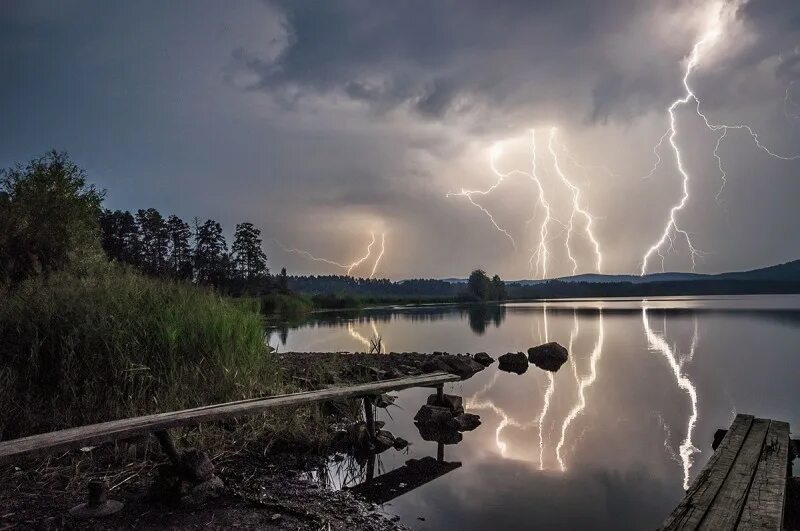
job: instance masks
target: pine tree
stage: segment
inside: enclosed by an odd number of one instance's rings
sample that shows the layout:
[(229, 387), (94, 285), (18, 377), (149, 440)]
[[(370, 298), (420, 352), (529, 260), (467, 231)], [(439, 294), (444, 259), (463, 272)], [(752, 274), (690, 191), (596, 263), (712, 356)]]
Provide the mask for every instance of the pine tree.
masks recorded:
[(139, 228), (134, 217), (130, 212), (119, 210), (115, 211), (105, 210), (100, 215), (101, 244), (109, 259), (115, 260), (135, 266), (140, 266), (141, 252)]
[(262, 240), (260, 236), (260, 230), (254, 227), (252, 223), (247, 222), (236, 225), (235, 238), (232, 248), (233, 256), (233, 263), (237, 276), (248, 283), (266, 277), (268, 273), (267, 263), (267, 259), (262, 249)]
[(195, 239), (194, 266), (197, 283), (221, 286), (227, 281), (229, 264), (227, 246), (220, 223), (212, 220), (208, 220), (202, 224), (195, 218)]
[(142, 268), (144, 272), (153, 275), (164, 275), (167, 270), (169, 239), (169, 235), (166, 223), (160, 213), (153, 207), (146, 210), (138, 210), (136, 217), (139, 229), (142, 252)]
[(170, 273), (174, 278), (185, 279), (191, 279), (193, 275), (193, 262), (192, 251), (190, 245), (190, 240), (192, 233), (188, 224), (178, 217), (174, 215), (170, 215), (166, 223), (167, 230), (169, 237), (169, 265)]

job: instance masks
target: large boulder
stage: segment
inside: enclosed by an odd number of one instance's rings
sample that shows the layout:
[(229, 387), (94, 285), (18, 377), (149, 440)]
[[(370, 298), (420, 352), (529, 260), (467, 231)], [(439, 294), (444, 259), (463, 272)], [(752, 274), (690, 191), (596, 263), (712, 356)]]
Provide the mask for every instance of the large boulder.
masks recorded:
[(455, 428), (447, 428), (432, 426), (426, 426), (417, 424), (420, 436), (424, 441), (437, 442), (447, 445), (451, 445), (460, 443), (464, 436)]
[(528, 368), (528, 359), (522, 351), (517, 353), (508, 353), (499, 357), (498, 362), (499, 360), (498, 368), (501, 370), (518, 374), (522, 374), (526, 372)]
[(446, 372), (457, 375), (463, 379), (467, 379), (483, 369), (485, 367), (468, 356), (461, 356), (444, 353), (434, 355), (434, 356), (422, 364), (422, 368), (425, 373), (440, 371)]
[(438, 395), (434, 393), (428, 396), (427, 404), (433, 406), (445, 407), (449, 409), (452, 415), (458, 415), (464, 412), (462, 397), (456, 395), (444, 394), (443, 393), (441, 402), (438, 399)]
[(415, 423), (419, 426), (450, 428), (458, 427), (453, 414), (449, 408), (445, 407), (429, 405), (422, 406), (414, 418)]
[(478, 352), (473, 357), (474, 361), (486, 367), (492, 364), (496, 360), (489, 355), (485, 352)]
[(566, 348), (555, 342), (551, 342), (539, 346), (528, 349), (528, 354), (530, 362), (542, 369), (552, 372), (558, 371), (563, 364), (568, 360), (568, 352)]
[(481, 422), (479, 416), (475, 414), (462, 413), (455, 417), (455, 421), (457, 422), (458, 426), (458, 431), (471, 431), (480, 426)]

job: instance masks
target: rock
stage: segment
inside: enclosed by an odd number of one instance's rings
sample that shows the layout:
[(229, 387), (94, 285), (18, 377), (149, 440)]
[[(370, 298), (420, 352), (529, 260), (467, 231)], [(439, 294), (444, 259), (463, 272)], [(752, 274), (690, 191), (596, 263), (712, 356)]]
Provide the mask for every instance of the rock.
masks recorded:
[(728, 431), (729, 430), (723, 429), (717, 429), (713, 436), (712, 449), (716, 450), (721, 443)]
[(437, 355), (430, 359), (429, 359), (422, 363), (421, 368), (424, 373), (428, 373), (440, 371), (445, 372), (450, 372), (450, 368), (449, 364), (445, 360), (443, 355)]
[(433, 426), (426, 426), (417, 424), (417, 427), (419, 431), (421, 438), (425, 441), (442, 443), (446, 445), (458, 444), (463, 438), (462, 434), (455, 428), (445, 428)]
[(508, 353), (499, 357), (498, 362), (499, 360), (498, 369), (508, 372), (513, 372), (517, 374), (522, 374), (526, 372), (528, 368), (528, 359), (522, 351), (517, 353)]
[(441, 354), (436, 354), (431, 358), (422, 363), (421, 368), (425, 373), (440, 371), (458, 375), (463, 379), (467, 379), (485, 367), (468, 356), (459, 356), (443, 353)]
[(376, 407), (385, 409), (394, 404), (397, 398), (397, 397), (392, 395), (386, 394), (382, 394), (375, 398), (373, 403)]
[(568, 352), (566, 348), (555, 342), (551, 342), (536, 347), (528, 348), (529, 361), (540, 368), (552, 372), (558, 371), (563, 364), (568, 360)]
[(181, 456), (181, 470), (184, 476), (190, 481), (198, 483), (206, 481), (210, 479), (214, 472), (214, 467), (210, 459), (206, 453), (193, 448), (185, 451)]
[(395, 437), (389, 432), (385, 430), (379, 430), (376, 434), (373, 441), (377, 453), (379, 453), (385, 450), (394, 446), (395, 441)]
[(205, 503), (210, 500), (219, 497), (224, 491), (224, 482), (217, 476), (212, 474), (208, 479), (192, 487), (189, 491), (188, 495), (182, 501), (186, 503), (198, 505)]
[(475, 414), (462, 413), (454, 418), (457, 423), (459, 431), (471, 431), (480, 426), (481, 422), (479, 416)]
[(484, 366), (467, 356), (446, 356), (446, 363), (450, 366), (450, 370), (448, 371), (457, 375), (463, 379), (469, 378), (478, 372), (484, 369)]
[(473, 358), (477, 363), (479, 363), (485, 367), (487, 367), (492, 364), (495, 360), (485, 352), (479, 352), (474, 355)]
[(393, 444), (394, 449), (399, 450), (401, 450), (409, 446), (409, 442), (404, 439), (400, 437), (396, 437), (394, 441), (394, 446)]
[(422, 406), (414, 418), (415, 421), (418, 425), (434, 427), (455, 428), (456, 425), (453, 414), (447, 407), (434, 406), (426, 404)]
[(454, 416), (464, 412), (462, 397), (455, 395), (443, 394), (441, 403), (440, 404), (437, 398), (437, 394), (428, 395), (427, 404), (432, 406), (447, 407)]

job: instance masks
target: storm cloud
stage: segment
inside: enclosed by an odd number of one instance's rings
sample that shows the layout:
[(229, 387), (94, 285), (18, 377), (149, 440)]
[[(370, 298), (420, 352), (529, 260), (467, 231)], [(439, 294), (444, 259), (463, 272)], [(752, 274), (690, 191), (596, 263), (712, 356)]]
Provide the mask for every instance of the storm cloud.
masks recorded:
[[(198, 2), (117, 4), (77, 0), (66, 2), (9, 2), (0, 15), (0, 107), (5, 127), (0, 135), (0, 163), (6, 166), (54, 148), (67, 150), (108, 193), (109, 207), (132, 209), (152, 206), (185, 217), (217, 218), (228, 230), (245, 218), (263, 228), (270, 267), (287, 266), (290, 272), (339, 273), (281, 250), (272, 238), (341, 262), (363, 253), (370, 231), (387, 232), (387, 252), (380, 273), (394, 278), (462, 275), (476, 266), (499, 272), (504, 278), (530, 277), (528, 262), (541, 215), (530, 180), (510, 178), (482, 202), (517, 239), (517, 250), (465, 198), (444, 196), (462, 189), (487, 189), (494, 181), (488, 161), (492, 144), (502, 140), (503, 152), (497, 163), (504, 170), (531, 168), (530, 128), (536, 128), (540, 172), (557, 221), (566, 224), (571, 196), (558, 179), (545, 145), (550, 127), (558, 127), (558, 141), (575, 159), (564, 159), (564, 169), (581, 188), (586, 206), (593, 214), (607, 272), (636, 272), (644, 250), (659, 236), (670, 206), (680, 197), (680, 179), (669, 151), (654, 176), (644, 180), (655, 159), (652, 148), (667, 128), (666, 106), (683, 94), (682, 76), (691, 47), (707, 25), (710, 2), (697, 0), (519, 1), (421, 1), (378, 3), (361, 0), (329, 2), (294, 1)], [(795, 200), (800, 192), (800, 161), (775, 161), (754, 147), (747, 134), (730, 133), (720, 147), (729, 181), (717, 201), (721, 175), (713, 154), (716, 138), (688, 108), (678, 110), (679, 141), (691, 174), (691, 198), (680, 219), (704, 253), (698, 271), (742, 269), (798, 258), (800, 238)], [(777, 153), (800, 153), (800, 7), (793, 0), (753, 0), (729, 6), (736, 14), (690, 80), (707, 113), (721, 123), (749, 122)], [(551, 229), (551, 275), (570, 273), (561, 224)], [(581, 272), (592, 271), (591, 249), (578, 233), (574, 241)], [(679, 242), (664, 264), (668, 269), (687, 270), (691, 263)]]

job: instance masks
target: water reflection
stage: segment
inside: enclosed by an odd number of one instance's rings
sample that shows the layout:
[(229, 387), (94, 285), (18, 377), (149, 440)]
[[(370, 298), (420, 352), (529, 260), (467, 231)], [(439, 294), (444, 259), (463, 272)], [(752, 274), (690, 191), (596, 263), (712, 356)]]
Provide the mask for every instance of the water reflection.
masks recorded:
[[(793, 426), (800, 425), (796, 404), (796, 376), (800, 363), (795, 351), (800, 339), (800, 297), (729, 297), (697, 299), (547, 301), (478, 308), (453, 305), (329, 316), (289, 331), (286, 350), (309, 350), (323, 343), (328, 350), (353, 350), (367, 345), (350, 335), (348, 326), (368, 340), (372, 328), (388, 336), (395, 351), (487, 352), (494, 357), (553, 340), (569, 347), (569, 363), (551, 375), (533, 366), (523, 376), (501, 372), (494, 365), (469, 380), (449, 386), (447, 392), (464, 396), (466, 410), (480, 414), (483, 424), (457, 444), (447, 447), (448, 458), (463, 465), (393, 499), (387, 510), (402, 517), (402, 524), (415, 529), (654, 529), (672, 509), (712, 453), (710, 446), (715, 430), (730, 425), (732, 403), (757, 416), (786, 419)], [(436, 442), (425, 441), (411, 419), (431, 390), (415, 389), (400, 392), (397, 407), (385, 419), (387, 429), (413, 443), (407, 451), (386, 453), (354, 475), (363, 482), (372, 468), (376, 477), (404, 467), (410, 458), (420, 460), (437, 454)]]
[(468, 322), (471, 330), (476, 334), (480, 335), (484, 334), (488, 325), (492, 323), (499, 328), (505, 316), (505, 307), (497, 304), (475, 304), (467, 307)]
[[(698, 406), (697, 389), (683, 371), (683, 366), (694, 357), (698, 340), (698, 330), (696, 316), (694, 320), (694, 330), (688, 355), (678, 360), (674, 349), (670, 347), (665, 338), (666, 334), (666, 317), (664, 321), (664, 336), (659, 335), (651, 328), (648, 316), (648, 309), (646, 305), (642, 308), (642, 319), (643, 325), (650, 349), (661, 353), (667, 361), (675, 377), (678, 387), (688, 394), (691, 404), (691, 413), (689, 417), (685, 438), (679, 448), (679, 455), (681, 459), (683, 468), (683, 489), (689, 489), (690, 473), (694, 454), (700, 451), (692, 442), (692, 436), (698, 417)], [(666, 425), (665, 429), (669, 434), (669, 429)]]
[[(565, 418), (561, 428), (561, 437), (556, 448), (556, 456), (561, 470), (565, 472), (566, 468), (561, 451), (565, 443), (567, 430), (572, 422), (583, 412), (586, 407), (587, 402), (586, 397), (586, 391), (595, 381), (597, 377), (597, 365), (602, 354), (604, 335), (603, 316), (602, 309), (599, 309), (597, 317), (598, 333), (597, 339), (593, 350), (590, 356), (589, 374), (584, 378), (578, 379), (576, 370), (575, 376), (578, 381), (578, 402), (569, 412)], [(577, 320), (575, 320), (576, 331), (575, 336), (577, 336)], [(570, 351), (570, 356), (574, 358), (574, 354)], [(571, 336), (570, 344), (574, 338)]]

